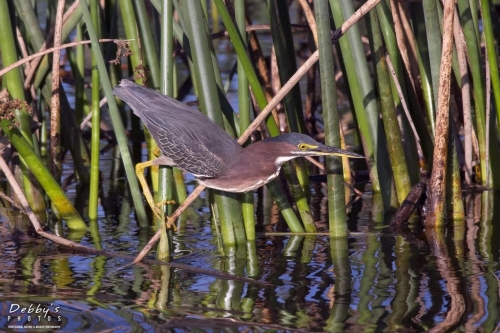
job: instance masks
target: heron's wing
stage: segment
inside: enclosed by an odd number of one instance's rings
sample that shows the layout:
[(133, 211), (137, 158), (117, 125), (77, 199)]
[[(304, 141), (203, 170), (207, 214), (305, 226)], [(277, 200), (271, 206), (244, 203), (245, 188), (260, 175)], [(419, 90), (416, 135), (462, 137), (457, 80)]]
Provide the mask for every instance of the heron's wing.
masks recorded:
[[(162, 152), (173, 160), (176, 166), (197, 176), (210, 177), (218, 177), (224, 172), (224, 168), (227, 163), (224, 159), (224, 157), (214, 153), (207, 146), (207, 142), (190, 128), (188, 128), (186, 123), (179, 123), (169, 118), (167, 127), (163, 119), (155, 114), (145, 112), (143, 120), (149, 130), (155, 139)], [(211, 137), (211, 144), (218, 139)]]
[(135, 114), (139, 116), (151, 133), (164, 155), (168, 156), (178, 167), (197, 176), (215, 178), (224, 173), (226, 167), (238, 151), (242, 149), (236, 141), (210, 119), (200, 112), (174, 99), (147, 88), (135, 84), (129, 81), (123, 80), (121, 84), (113, 90), (114, 94), (129, 104), (133, 110)]

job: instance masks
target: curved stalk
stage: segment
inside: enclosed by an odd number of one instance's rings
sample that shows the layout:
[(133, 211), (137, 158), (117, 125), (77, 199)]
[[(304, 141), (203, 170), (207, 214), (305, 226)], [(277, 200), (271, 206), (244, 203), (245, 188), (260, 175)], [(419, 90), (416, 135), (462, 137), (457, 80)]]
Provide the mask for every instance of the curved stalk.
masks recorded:
[(17, 128), (13, 127), (9, 120), (4, 119), (0, 121), (0, 126), (26, 163), (29, 168), (49, 197), (52, 201), (54, 206), (62, 218), (66, 220), (68, 227), (73, 230), (85, 230), (87, 227), (83, 220), (69, 200), (66, 195), (50, 172), (37, 155), (29, 143)]

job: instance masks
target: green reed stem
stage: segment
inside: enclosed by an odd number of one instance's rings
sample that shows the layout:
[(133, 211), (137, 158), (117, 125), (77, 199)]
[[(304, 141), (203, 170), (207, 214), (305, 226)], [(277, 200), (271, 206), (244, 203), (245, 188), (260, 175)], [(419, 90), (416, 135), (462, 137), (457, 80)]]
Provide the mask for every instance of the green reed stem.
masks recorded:
[[(187, 197), (187, 192), (184, 177), (183, 171), (178, 168), (174, 167), (173, 170), (173, 179), (175, 186), (174, 200), (175, 200), (177, 204), (181, 204), (186, 201)], [(171, 74), (172, 78), (173, 92), (178, 92), (178, 81), (177, 66), (173, 58), (173, 55), (171, 55), (172, 61), (172, 65)], [(179, 226), (179, 231), (186, 228), (187, 212), (186, 210), (180, 217), (178, 221)], [(173, 47), (173, 30), (172, 32), (172, 49)], [(171, 20), (173, 25), (176, 21)]]
[[(17, 61), (18, 57), (16, 43), (14, 36), (8, 3), (6, 0), (0, 0), (0, 49), (2, 65), (7, 66)], [(28, 173), (26, 164), (21, 160), (21, 169), (23, 174), (22, 179), (25, 192), (29, 203), (33, 211), (37, 213), (46, 212), (45, 203), (41, 194), (37, 188), (32, 182)], [(10, 71), (3, 76), (2, 80), (6, 86), (9, 93), (12, 98), (16, 98), (25, 101), (25, 96), (21, 71), (19, 67)], [(23, 135), (33, 148), (37, 151), (39, 150), (36, 136), (33, 135), (30, 126), (30, 122), (31, 118), (25, 110), (15, 110), (15, 116), (20, 125), (19, 129)]]
[(462, 189), (462, 183), (460, 175), (460, 167), (457, 152), (457, 143), (460, 144), (457, 130), (453, 121), (450, 121), (448, 148), (448, 156), (446, 184), (446, 206), (448, 215), (447, 216), (451, 218), (454, 228), (458, 227), (463, 229), (465, 218), (465, 210), (463, 202)]
[[(173, 78), (174, 80), (173, 51), (173, 2), (170, 0), (165, 0), (161, 2), (161, 32), (160, 53), (161, 63), (160, 67), (161, 73), (161, 84), (160, 91), (167, 96), (173, 96), (174, 87)], [(168, 200), (172, 200), (173, 195), (172, 184), (172, 175), (173, 177), (172, 167), (161, 166), (159, 174), (159, 195), (160, 201)], [(161, 236), (157, 252), (158, 259), (163, 260), (167, 260), (170, 256), (171, 250), (169, 245), (171, 243), (168, 230), (165, 223), (161, 223)], [(163, 214), (166, 209), (162, 209)], [(171, 215), (168, 211), (166, 215)]]
[[(276, 0), (268, 0), (267, 3), (273, 43), (275, 49), (281, 85), (284, 85), (297, 70), (297, 66), (295, 60), (295, 53), (287, 2)], [(283, 100), (287, 117), (287, 121), (291, 131), (301, 133), (305, 133), (305, 126), (303, 118), (301, 94), (299, 85), (295, 85)]]
[[(405, 76), (398, 44), (396, 39), (395, 30), (390, 7), (389, 0), (383, 0), (376, 8), (379, 22), (386, 48), (395, 69), (397, 79), (401, 86), (414, 124), (420, 137), (420, 144), (429, 169), (432, 167), (433, 151), (433, 138), (421, 111), (419, 105), (417, 98), (413, 89), (406, 89)], [(418, 163), (412, 135), (408, 134), (403, 142), (407, 161), (408, 170), (412, 181), (417, 182), (419, 177)], [(393, 93), (393, 97), (396, 105), (400, 105), (401, 101), (398, 95), (396, 87), (391, 80), (391, 85)], [(405, 121), (403, 122), (405, 129), (409, 128), (406, 117), (402, 117)], [(432, 98), (432, 90), (429, 95), (432, 105), (434, 105)], [(434, 122), (435, 115), (433, 113), (432, 117)], [(406, 134), (403, 131), (402, 135)]]
[[(271, 32), (277, 60), (279, 72), (280, 83), (284, 85), (297, 70), (297, 66), (295, 62), (295, 51), (293, 45), (290, 20), (287, 3), (282, 1), (268, 0), (268, 9), (271, 26)], [(294, 164), (288, 163), (283, 166), (284, 171), (290, 185), (289, 188), (295, 200), (305, 228), (309, 231), (314, 232), (316, 228), (309, 209), (308, 198), (310, 196), (309, 173), (303, 159), (297, 159)], [(305, 133), (305, 126), (303, 118), (301, 94), (299, 85), (295, 85), (290, 92), (285, 97), (283, 101), (287, 118), (287, 122), (289, 127), (292, 132)], [(292, 165), (298, 166), (294, 171)], [(296, 175), (292, 174), (296, 171)]]
[[(253, 65), (248, 56), (246, 48), (242, 38), (231, 17), (223, 1), (221, 0), (214, 0), (214, 4), (216, 5), (220, 15), (227, 30), (241, 64), (246, 74), (253, 93), (260, 109), (263, 110), (267, 104), (266, 96), (255, 71)], [(294, 232), (299, 232), (303, 229), (296, 215), (291, 206), (288, 202), (285, 195), (276, 180), (274, 180), (266, 185), (275, 199), (285, 220), (290, 229)], [(280, 134), (278, 127), (272, 116), (266, 117), (266, 124), (272, 137)]]
[[(392, 177), (386, 151), (385, 140), (380, 129), (382, 125), (379, 118), (379, 112), (377, 104), (375, 91), (372, 83), (364, 50), (361, 41), (361, 37), (358, 26), (354, 25), (346, 34), (345, 38), (340, 38), (339, 43), (342, 53), (342, 58), (345, 64), (348, 80), (354, 108), (361, 135), (365, 153), (369, 166), (372, 164), (369, 171), (373, 189), (376, 192), (380, 191), (385, 200), (386, 210), (388, 210), (394, 205), (394, 201), (387, 200), (392, 198), (392, 190), (391, 185), (392, 181)], [(346, 18), (350, 17), (354, 11), (352, 2), (336, 0), (330, 0), (331, 11), (336, 25), (340, 26)]]
[[(143, 70), (144, 61), (141, 48), (139, 42), (141, 38), (137, 29), (137, 23), (134, 8), (132, 4), (132, 0), (121, 0), (120, 5), (121, 13), (126, 37), (130, 42), (129, 46), (132, 53), (131, 53), (130, 57), (135, 80), (137, 83), (142, 84), (146, 82), (146, 74)], [(152, 152), (157, 148), (157, 144), (145, 126), (143, 126), (148, 152), (148, 160), (152, 160), (157, 157)], [(150, 169), (151, 182), (152, 192), (156, 195), (158, 192), (158, 166), (152, 166)]]
[[(341, 147), (339, 120), (340, 119), (337, 103), (336, 83), (335, 78), (333, 50), (331, 43), (330, 9), (327, 1), (315, 0), (314, 2), (318, 41), (322, 104), (324, 122), (325, 142), (329, 146)], [(348, 232), (346, 222), (345, 199), (343, 169), (341, 158), (326, 157), (326, 167), (328, 191), (328, 212), (330, 237), (346, 237)]]
[[(82, 121), (85, 114), (86, 104), (86, 97), (84, 84), (85, 58), (85, 52), (84, 45), (80, 45), (76, 47), (76, 54), (74, 64), (72, 67), (75, 80), (75, 119), (78, 124)], [(79, 41), (83, 40), (83, 29), (82, 24), (77, 24), (77, 31), (76, 40)], [(70, 54), (75, 54), (72, 52), (67, 52)]]
[[(486, 126), (490, 126), (490, 133), (495, 133), (497, 128), (493, 122), (486, 124), (486, 90), (482, 64), (483, 64), (481, 56), (480, 42), (477, 38), (476, 31), (469, 1), (465, 0), (458, 0), (459, 16), (463, 29), (467, 51), (473, 86), (474, 103), (476, 112), (476, 126), (481, 165), (481, 180), (483, 185), (487, 185), (488, 178), (495, 189), (500, 188), (500, 175), (497, 174), (500, 169), (500, 151), (496, 135), (491, 135), (486, 138)], [(486, 161), (487, 141), (489, 144), (489, 151), (490, 161), (488, 166)]]
[(391, 81), (386, 61), (382, 38), (378, 22), (378, 18), (375, 10), (369, 13), (370, 22), (368, 29), (373, 61), (375, 65), (377, 84), (382, 113), (382, 120), (384, 127), (384, 131), (387, 142), (389, 156), (394, 178), (398, 203), (401, 204), (411, 189), (412, 185), (410, 180), (400, 131), (392, 94)]
[[(17, 49), (13, 31), (12, 30), (13, 25), (12, 24), (9, 13), (10, 13), (7, 0), (0, 0), (0, 34), (3, 38), (0, 38), (0, 45), (2, 60), (2, 65), (5, 67), (14, 63), (18, 60)], [(6, 86), (11, 97), (16, 99), (25, 100), (25, 96), (23, 87), (23, 83), (21, 75), (21, 67), (18, 67), (4, 74), (2, 81)], [(27, 137), (31, 137), (31, 131), (26, 132), (22, 128), (21, 130)]]
[[(79, 181), (85, 184), (89, 184), (90, 178), (89, 170), (90, 164), (90, 158), (86, 144), (82, 136), (78, 125), (75, 121), (72, 110), (65, 93), (64, 86), (60, 86), (60, 100), (62, 113), (61, 124), (62, 135), (71, 153), (79, 177)], [(27, 40), (31, 43), (31, 47), (36, 50), (40, 49), (45, 41), (45, 38), (39, 25), (33, 25), (28, 23), (38, 20), (31, 3), (27, 1), (15, 1), (17, 12), (22, 14), (18, 15), (27, 28), (26, 32), (28, 36)], [(47, 104), (50, 104), (51, 94), (50, 88), (52, 81), (51, 73), (49, 71), (49, 62), (46, 55), (41, 61), (36, 73), (34, 85), (36, 89), (41, 88), (41, 93)], [(81, 17), (81, 11), (78, 7), (63, 26), (62, 37), (63, 40), (68, 37), (70, 29), (73, 29)], [(45, 79), (45, 84), (41, 85), (41, 79)], [(45, 140), (46, 136), (41, 134), (42, 140)], [(75, 81), (78, 81), (77, 74), (75, 74)], [(36, 78), (42, 73), (40, 80)], [(88, 108), (83, 100), (84, 108)], [(83, 69), (83, 59), (81, 64)], [(84, 83), (82, 78), (80, 83)], [(78, 98), (76, 102), (78, 106)], [(46, 129), (46, 123), (44, 128)]]
[(128, 142), (123, 125), (112, 90), (103, 57), (98, 45), (99, 45), (96, 33), (93, 27), (91, 17), (85, 2), (81, 2), (80, 5), (89, 36), (92, 42), (92, 50), (95, 56), (101, 80), (101, 84), (108, 102), (110, 115), (113, 127), (120, 150), (130, 190), (139, 224), (143, 228), (148, 227), (146, 212), (144, 207), (140, 190), (128, 146)]
[[(186, 22), (186, 30), (189, 39), (193, 63), (193, 68), (199, 81), (199, 87), (198, 96), (200, 100), (200, 109), (204, 111), (210, 118), (224, 129), (224, 123), (222, 115), (220, 99), (218, 98), (221, 88), (217, 84), (215, 69), (213, 65), (206, 25), (206, 20), (199, 0), (186, 0), (183, 2), (184, 18), (190, 17)], [(246, 240), (242, 217), (241, 207), (236, 199), (237, 195), (226, 193), (219, 191), (216, 191), (214, 196), (218, 214), (220, 220), (224, 245), (231, 246), (238, 244), (244, 244)]]
[(436, 0), (422, 0), (423, 6), (427, 38), (428, 51), (428, 55), (430, 63), (430, 70), (432, 82), (432, 89), (434, 100), (434, 104), (436, 108), (438, 100), (438, 89), (441, 58), (442, 43), (442, 39), (439, 21)]
[[(248, 79), (240, 59), (238, 58), (237, 66), (238, 76), (238, 97), (239, 105), (238, 107), (240, 119), (240, 133), (243, 133), (247, 129), (250, 124), (250, 100)], [(248, 241), (255, 241), (255, 218), (254, 195), (253, 191), (242, 194), (241, 198), (242, 204), (242, 211), (245, 228), (246, 237)], [(246, 37), (242, 39), (246, 49), (247, 40), (245, 9), (245, 0), (236, 0), (234, 4), (235, 6), (235, 16), (240, 35)]]
[(495, 40), (498, 40), (499, 36), (495, 36), (493, 29), (491, 12), (490, 7), (490, 1), (486, 0), (481, 0), (481, 7), (482, 19), (484, 30), (485, 39), (486, 45), (487, 56), (489, 64), (490, 70), (492, 88), (492, 92), (494, 97), (496, 107), (497, 115), (497, 121), (500, 129), (500, 77), (498, 67), (497, 55), (498, 45), (496, 45)]
[(431, 71), (428, 53), (428, 48), (426, 34), (425, 19), (424, 19), (422, 3), (413, 2), (410, 5), (414, 35), (416, 43), (421, 85), (423, 93), (423, 99), (425, 103), (426, 115), (426, 119), (431, 132), (434, 136), (435, 128), (435, 115), (436, 111), (434, 103), (433, 103)]
[(141, 48), (144, 54), (145, 65), (149, 67), (149, 74), (152, 80), (154, 89), (159, 89), (161, 84), (160, 66), (158, 61), (155, 44), (150, 25), (150, 18), (146, 10), (145, 3), (143, 0), (134, 0), (133, 2), (136, 22), (139, 29)]
[[(91, 104), (92, 120), (91, 143), (91, 154), (90, 177), (89, 206), (89, 220), (96, 220), (98, 215), (99, 180), (100, 158), (100, 90), (99, 73), (95, 53), (92, 53), (92, 72), (91, 76), (92, 84), (92, 97)], [(90, 7), (92, 20), (94, 28), (99, 36), (100, 34), (99, 4), (97, 0), (91, 0)]]
[[(238, 57), (239, 60), (247, 76), (250, 85), (255, 96), (255, 98), (260, 109), (263, 110), (267, 104), (267, 102), (264, 91), (261, 85), (251, 61), (248, 56), (246, 47), (242, 37), (235, 25), (223, 1), (221, 0), (214, 0), (214, 4), (216, 5), (220, 15), (227, 30)], [(266, 118), (266, 124), (272, 137), (280, 134), (279, 129), (271, 115)]]
[[(151, 30), (150, 19), (148, 15), (144, 1), (140, 0), (133, 0), (135, 15), (139, 29), (141, 41), (141, 46), (144, 52), (145, 59), (145, 63), (149, 68), (149, 75), (151, 76), (154, 89), (161, 89), (163, 93), (169, 96), (173, 96), (172, 80), (167, 86), (165, 82), (173, 78), (165, 76), (165, 68), (160, 68), (157, 56), (157, 51)], [(158, 190), (157, 194), (160, 202), (173, 199), (173, 172), (171, 167), (161, 166), (158, 169), (157, 180), (153, 181), (158, 187), (153, 187)], [(162, 49), (167, 46), (169, 49), (166, 55), (172, 59), (173, 50), (172, 43), (162, 39), (160, 47), (162, 52), (166, 51)], [(153, 139), (148, 146), (151, 151), (157, 148), (157, 144)], [(173, 9), (170, 9), (170, 14), (166, 19), (173, 21)], [(172, 208), (169, 204), (166, 211), (168, 216)], [(165, 6), (165, 1), (162, 1), (162, 6)], [(164, 61), (163, 66), (168, 66)], [(164, 43), (171, 44), (165, 46)], [(167, 92), (167, 88), (172, 91)], [(150, 158), (154, 157), (150, 153)], [(155, 173), (150, 176), (155, 177)], [(166, 209), (161, 210), (165, 212)]]
[[(61, 40), (66, 40), (73, 31), (77, 24), (81, 23), (82, 13), (79, 6), (69, 17), (65, 22), (62, 29), (61, 36)], [(33, 81), (35, 88), (39, 88), (46, 79), (47, 73), (50, 69), (50, 55), (44, 56), (39, 65)], [(39, 49), (46, 38), (42, 38), (42, 41), (37, 49)], [(29, 4), (31, 2), (27, 1), (25, 2)], [(15, 1), (18, 2), (23, 2), (21, 1)], [(88, 3), (88, 0), (85, 2)], [(40, 30), (40, 27), (37, 28)], [(33, 8), (30, 9), (33, 10)]]

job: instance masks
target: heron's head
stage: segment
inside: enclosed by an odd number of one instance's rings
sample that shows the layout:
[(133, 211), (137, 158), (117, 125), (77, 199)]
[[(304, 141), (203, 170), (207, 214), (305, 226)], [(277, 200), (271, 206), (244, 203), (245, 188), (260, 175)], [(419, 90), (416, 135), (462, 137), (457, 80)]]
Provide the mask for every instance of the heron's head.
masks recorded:
[(297, 157), (314, 156), (343, 156), (351, 158), (365, 158), (363, 156), (353, 152), (325, 145), (318, 142), (306, 135), (297, 133), (288, 133), (272, 138), (266, 139), (266, 141), (271, 141), (275, 143), (276, 154), (279, 155), (277, 163), (283, 162)]

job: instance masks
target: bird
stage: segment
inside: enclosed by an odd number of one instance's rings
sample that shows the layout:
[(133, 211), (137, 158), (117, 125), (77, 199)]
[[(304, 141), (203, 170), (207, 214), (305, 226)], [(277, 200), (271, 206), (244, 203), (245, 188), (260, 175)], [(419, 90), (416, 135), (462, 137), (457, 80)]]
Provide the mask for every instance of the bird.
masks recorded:
[(143, 188), (144, 194), (156, 217), (161, 216), (161, 212), (154, 201), (144, 176), (144, 170), (148, 167), (155, 165), (175, 166), (184, 171), (193, 174), (199, 183), (209, 188), (237, 193), (252, 191), (275, 179), (279, 174), (282, 164), (297, 157), (314, 156), (344, 156), (352, 158), (365, 158), (363, 156), (353, 152), (321, 144), (305, 134), (295, 133), (288, 133), (258, 141), (244, 148), (218, 125), (201, 112), (175, 99), (128, 80), (123, 80), (113, 90), (113, 94), (128, 104), (136, 115), (140, 118), (156, 142), (162, 154), (153, 160), (136, 164), (136, 174)]

